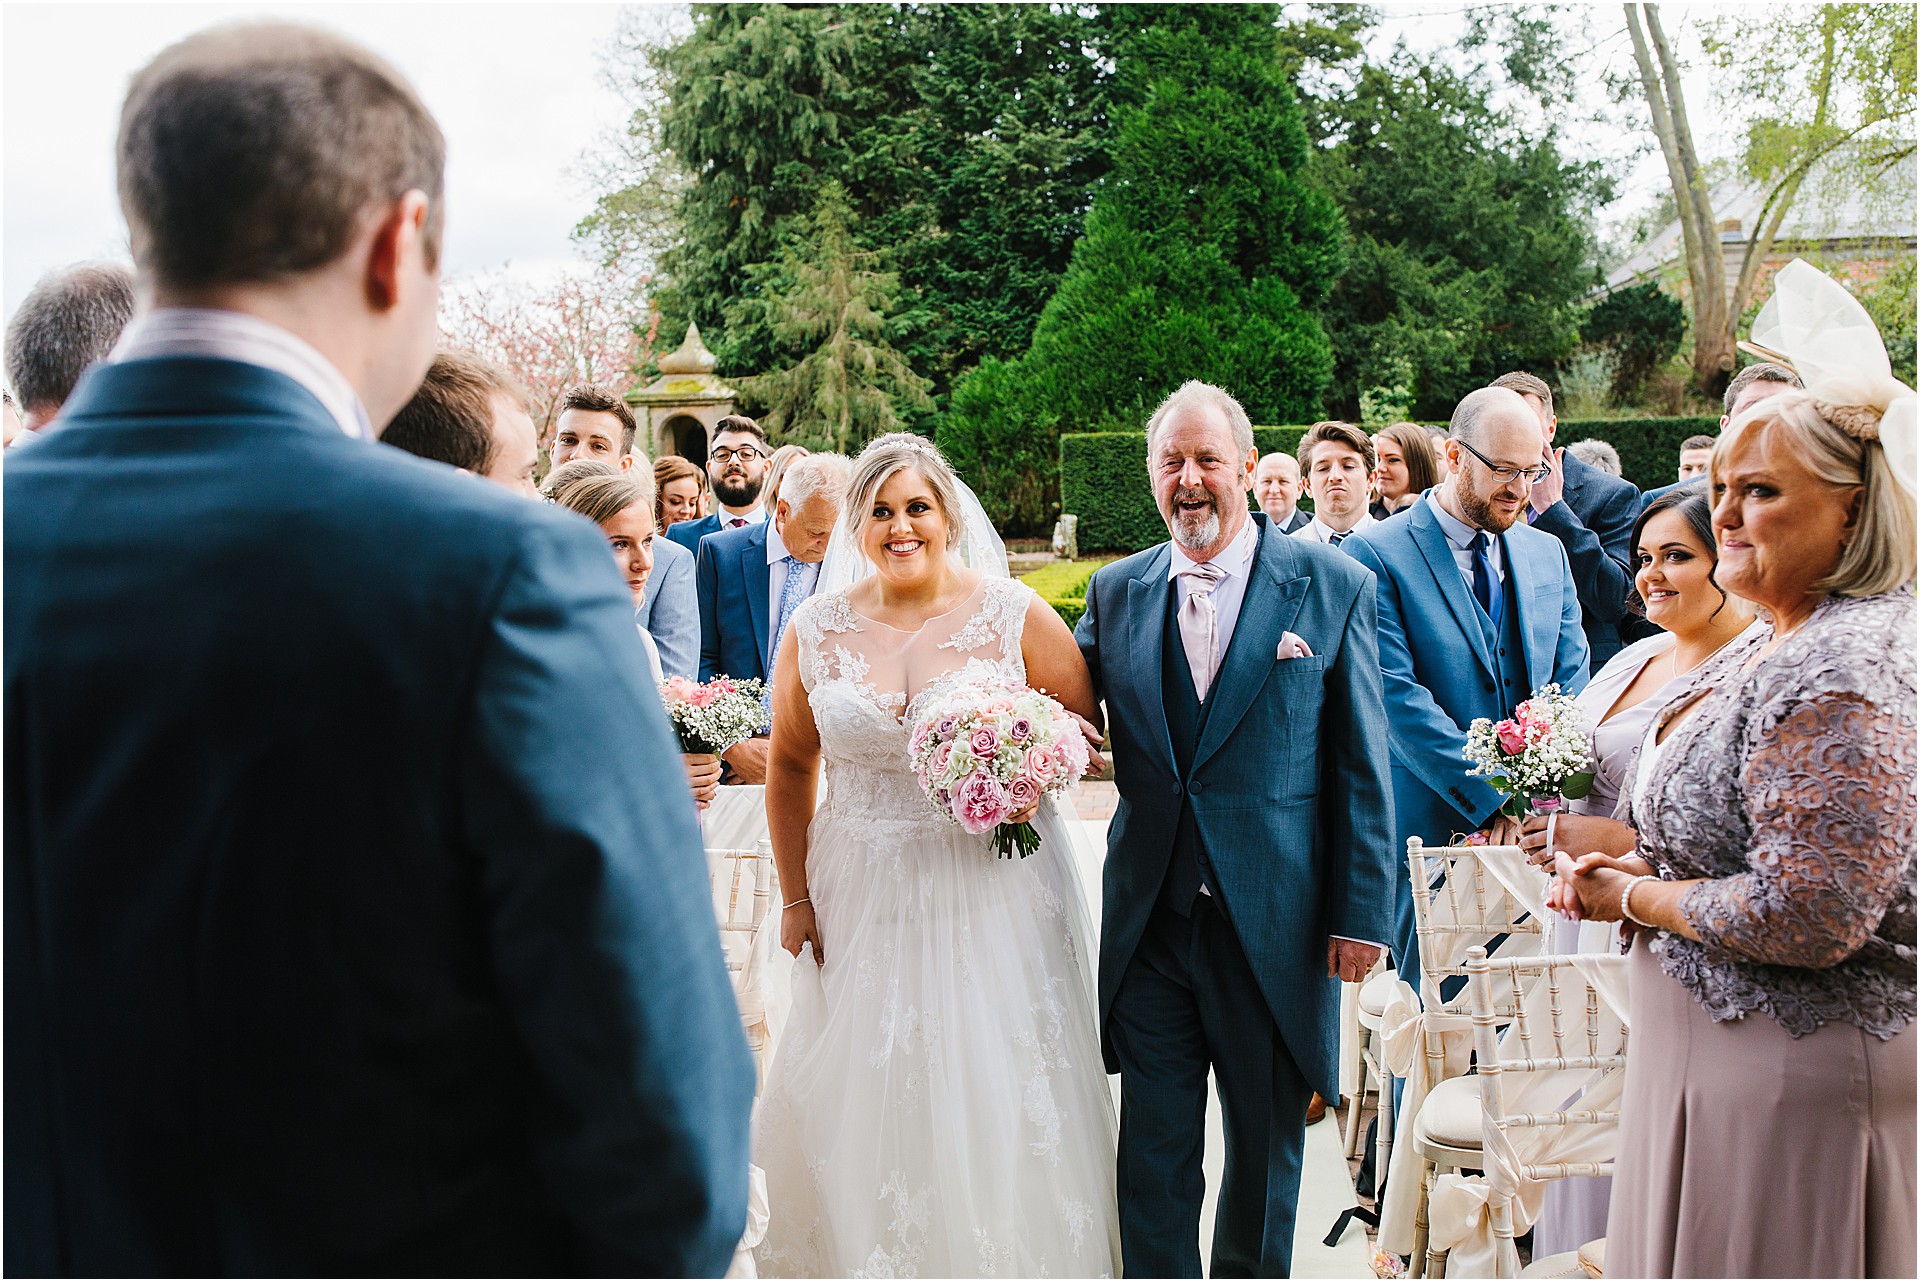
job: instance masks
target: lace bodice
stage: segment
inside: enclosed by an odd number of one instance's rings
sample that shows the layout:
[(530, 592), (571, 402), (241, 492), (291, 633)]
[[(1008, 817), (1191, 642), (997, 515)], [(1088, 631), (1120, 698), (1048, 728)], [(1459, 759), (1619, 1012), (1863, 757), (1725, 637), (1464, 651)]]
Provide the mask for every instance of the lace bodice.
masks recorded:
[[(1668, 879), (1704, 878), (1680, 905), (1702, 941), (1661, 933), (1653, 944), (1664, 968), (1718, 1020), (1763, 1010), (1796, 1037), (1830, 1022), (1847, 1021), (1885, 1040), (1909, 1026), (1915, 1014), (1915, 601), (1908, 591), (1861, 599), (1829, 599), (1769, 656), (1739, 670), (1727, 666), (1680, 691), (1667, 708), (1675, 709), (1704, 687), (1699, 704), (1653, 751), (1654, 768), (1641, 770), (1627, 819), (1639, 830), (1642, 850)], [(1764, 630), (1738, 647), (1743, 661), (1770, 637)]]
[(799, 607), (790, 626), (800, 643), (799, 666), (818, 730), (827, 773), (830, 805), (859, 807), (878, 819), (918, 825), (930, 819), (948, 823), (923, 796), (911, 774), (907, 746), (913, 700), (949, 681), (995, 678), (1022, 685), (1027, 681), (1020, 640), (1032, 590), (1015, 580), (984, 577), (963, 602), (912, 632), (904, 632), (858, 614), (843, 591), (816, 596)]

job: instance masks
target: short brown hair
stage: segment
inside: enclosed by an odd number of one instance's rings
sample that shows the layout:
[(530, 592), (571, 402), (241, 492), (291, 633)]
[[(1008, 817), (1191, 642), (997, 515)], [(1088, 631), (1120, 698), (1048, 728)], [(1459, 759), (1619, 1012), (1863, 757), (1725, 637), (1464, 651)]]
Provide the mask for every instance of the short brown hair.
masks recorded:
[(478, 474), (486, 472), (492, 464), (495, 449), (493, 400), (500, 392), (518, 398), (520, 394), (502, 370), (474, 354), (461, 351), (443, 351), (436, 354), (421, 385), (380, 436), (384, 442), (421, 457), (432, 459)]
[(1315, 423), (1302, 438), (1297, 450), (1297, 461), (1303, 476), (1310, 475), (1314, 449), (1320, 442), (1331, 442), (1344, 445), (1362, 455), (1367, 473), (1372, 474), (1377, 463), (1371, 438), (1360, 428), (1350, 423), (1329, 420)]
[(1715, 446), (1716, 436), (1701, 434), (1688, 437), (1680, 445), (1681, 453), (1700, 450), (1710, 450)]
[(424, 239), (429, 267), (437, 265), (443, 220), (444, 135), (410, 85), (387, 63), (360, 45), (319, 29), (286, 23), (228, 24), (192, 35), (163, 51), (135, 75), (123, 106), (117, 143), (118, 189), (137, 265), (165, 288), (280, 280), (339, 259), (359, 233), (368, 211), (419, 189), (429, 200)]
[(12, 316), (5, 335), (5, 367), (18, 392), (21, 407), (29, 413), (52, 413), (64, 404), (87, 367), (107, 359), (136, 309), (135, 283), (132, 271), (119, 262), (84, 262), (48, 273), (34, 285)]
[(1794, 371), (1777, 363), (1762, 361), (1744, 367), (1737, 372), (1730, 381), (1723, 395), (1723, 415), (1731, 416), (1742, 392), (1754, 382), (1763, 381), (1779, 383), (1795, 389), (1803, 388), (1803, 382)]
[(622, 425), (621, 456), (631, 453), (637, 429), (635, 416), (623, 397), (606, 386), (591, 383), (572, 386), (563, 395), (556, 416), (570, 409), (591, 412), (613, 413)]
[(1539, 399), (1549, 417), (1554, 415), (1554, 403), (1552, 390), (1546, 382), (1535, 375), (1520, 370), (1501, 375), (1487, 386), (1509, 389), (1523, 396), (1531, 395)]
[(713, 433), (714, 437), (723, 432), (738, 432), (751, 434), (759, 439), (764, 447), (770, 444), (765, 430), (753, 419), (744, 415), (725, 415), (716, 422)]
[(680, 479), (695, 479), (702, 493), (707, 489), (708, 481), (705, 471), (686, 457), (676, 455), (665, 455), (654, 463), (655, 503), (656, 527), (663, 531), (667, 528), (663, 508), (663, 496), (666, 485)]

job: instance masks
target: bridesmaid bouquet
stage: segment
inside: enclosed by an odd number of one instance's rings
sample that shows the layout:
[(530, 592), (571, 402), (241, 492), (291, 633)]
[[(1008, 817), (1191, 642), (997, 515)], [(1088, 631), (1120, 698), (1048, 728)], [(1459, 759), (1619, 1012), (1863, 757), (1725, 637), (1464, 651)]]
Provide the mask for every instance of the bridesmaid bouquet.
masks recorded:
[(763, 696), (764, 683), (756, 679), (740, 680), (722, 676), (702, 684), (677, 676), (667, 678), (659, 687), (664, 708), (679, 738), (683, 753), (717, 755), (760, 732), (767, 724)]
[(909, 752), (915, 775), (926, 797), (971, 835), (992, 831), (998, 857), (1029, 856), (1040, 840), (1031, 824), (1005, 822), (1047, 795), (1061, 795), (1088, 770), (1089, 750), (1082, 732), (1062, 706), (1048, 695), (1026, 688), (994, 684), (960, 684), (927, 699), (910, 731)]
[(1592, 786), (1592, 736), (1574, 698), (1562, 694), (1558, 683), (1549, 683), (1516, 707), (1512, 716), (1497, 722), (1484, 718), (1474, 719), (1468, 730), (1464, 757), (1475, 767), (1468, 773), (1485, 778), (1497, 790), (1510, 796), (1501, 811), (1518, 820), (1530, 812), (1547, 814), (1559, 811), (1561, 800), (1585, 798)]

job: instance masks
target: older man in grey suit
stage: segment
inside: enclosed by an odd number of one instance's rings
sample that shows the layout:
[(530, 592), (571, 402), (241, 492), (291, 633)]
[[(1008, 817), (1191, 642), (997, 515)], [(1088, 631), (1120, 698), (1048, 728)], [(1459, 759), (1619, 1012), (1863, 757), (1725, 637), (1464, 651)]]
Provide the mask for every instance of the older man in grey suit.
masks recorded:
[(1118, 1183), (1124, 1269), (1129, 1276), (1196, 1277), (1208, 1072), (1216, 1079), (1226, 1122), (1226, 1160), (1211, 1257), (1215, 1276), (1284, 1276), (1289, 1272), (1306, 1114), (1313, 1091), (1337, 1097), (1339, 979), (1362, 979), (1391, 930), (1393, 894), (1391, 801), (1372, 574), (1336, 549), (1281, 535), (1266, 517), (1246, 510), (1257, 458), (1246, 412), (1222, 389), (1190, 381), (1165, 401), (1147, 426), (1150, 476), (1172, 539), (1095, 574), (1076, 635), (1108, 714), (1120, 803), (1108, 836), (1099, 986), (1106, 1066), (1123, 1077)]

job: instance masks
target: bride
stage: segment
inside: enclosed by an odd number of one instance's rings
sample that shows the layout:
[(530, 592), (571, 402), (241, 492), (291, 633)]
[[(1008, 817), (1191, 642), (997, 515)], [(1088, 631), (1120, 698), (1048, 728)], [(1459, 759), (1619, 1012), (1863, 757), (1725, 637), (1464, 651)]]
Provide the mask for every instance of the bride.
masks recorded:
[[(1115, 1119), (1099, 1048), (1090, 965), (1095, 947), (1065, 825), (1049, 800), (1031, 819), (1044, 841), (1027, 860), (995, 859), (990, 836), (970, 836), (922, 795), (907, 760), (908, 717), (917, 695), (941, 682), (993, 679), (1046, 690), (1081, 718), (1094, 715), (1091, 679), (1067, 627), (1030, 589), (1006, 576), (1004, 556), (976, 501), (929, 442), (903, 433), (876, 438), (859, 457), (817, 594), (796, 612), (776, 665), (767, 794), (770, 828), (785, 901), (781, 943), (796, 956), (792, 1012), (767, 1079), (755, 1136), (756, 1160), (766, 1171), (771, 1221), (756, 1261), (766, 1276), (1113, 1276), (1119, 1261), (1114, 1185)], [(816, 812), (817, 773), (824, 760), (828, 789)]]

